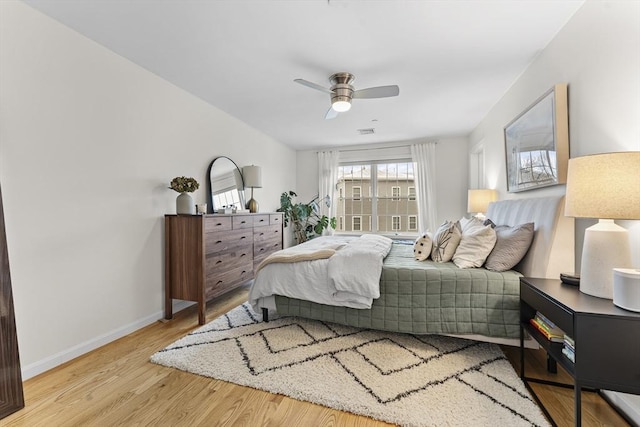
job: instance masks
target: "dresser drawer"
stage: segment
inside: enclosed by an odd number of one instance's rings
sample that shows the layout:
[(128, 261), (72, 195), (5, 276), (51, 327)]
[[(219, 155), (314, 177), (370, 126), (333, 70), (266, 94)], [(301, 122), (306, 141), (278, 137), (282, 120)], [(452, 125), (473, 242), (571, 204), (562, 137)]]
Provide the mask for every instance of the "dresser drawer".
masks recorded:
[(269, 217), (270, 225), (274, 225), (277, 224), (279, 225), (283, 223), (283, 214), (270, 214)]
[(265, 257), (274, 252), (283, 248), (280, 242), (268, 242), (268, 245), (256, 246), (254, 248), (254, 258)]
[(251, 246), (253, 230), (251, 229), (240, 229), (231, 231), (212, 233), (208, 233), (205, 235), (206, 255), (222, 252), (247, 245), (249, 247)]
[(258, 245), (266, 241), (276, 239), (281, 241), (281, 227), (278, 225), (272, 225), (270, 226), (262, 227), (254, 229), (253, 237), (254, 245)]
[(242, 247), (235, 250), (225, 251), (227, 252), (209, 254), (206, 258), (205, 271), (206, 277), (223, 274), (231, 270), (241, 267), (251, 265), (253, 260), (253, 252), (247, 247)]
[(205, 289), (205, 298), (206, 300), (222, 294), (233, 288), (237, 285), (247, 281), (253, 278), (253, 264), (251, 261), (248, 265), (244, 265), (224, 273), (225, 274), (217, 275), (217, 274), (207, 277)]
[(253, 227), (253, 223), (254, 217), (249, 215), (233, 215), (232, 218), (233, 224), (233, 228), (234, 230), (238, 229), (251, 228)]
[(204, 232), (206, 233), (218, 231), (226, 231), (232, 229), (232, 224), (231, 217), (227, 216), (219, 216), (221, 217), (213, 216), (205, 216), (204, 219)]
[(258, 227), (267, 226), (270, 224), (270, 219), (268, 214), (264, 214), (266, 215), (254, 215), (253, 218), (253, 223), (254, 227)]

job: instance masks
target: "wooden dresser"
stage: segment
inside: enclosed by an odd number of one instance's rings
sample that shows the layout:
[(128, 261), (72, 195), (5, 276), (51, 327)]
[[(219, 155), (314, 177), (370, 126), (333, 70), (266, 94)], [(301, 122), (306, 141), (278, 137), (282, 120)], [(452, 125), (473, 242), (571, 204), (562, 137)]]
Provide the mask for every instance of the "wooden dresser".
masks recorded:
[(254, 271), (258, 264), (271, 253), (283, 248), (283, 217), (281, 213), (256, 213), (258, 214), (165, 215), (165, 319), (172, 319), (172, 300), (177, 299), (198, 302), (199, 323), (204, 325), (206, 302), (245, 283), (254, 278)]

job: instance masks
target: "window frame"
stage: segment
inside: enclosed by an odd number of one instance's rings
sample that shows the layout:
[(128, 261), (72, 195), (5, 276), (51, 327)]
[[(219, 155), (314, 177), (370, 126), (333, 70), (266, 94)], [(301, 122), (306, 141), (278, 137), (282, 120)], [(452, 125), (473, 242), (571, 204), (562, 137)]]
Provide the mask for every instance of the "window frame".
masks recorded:
[[(407, 230), (410, 231), (417, 231), (417, 215), (408, 215), (408, 219)], [(412, 218), (413, 220), (413, 228), (412, 225)]]
[[(396, 232), (401, 231), (402, 227), (401, 226), (401, 215), (391, 215), (391, 230), (392, 232)], [(396, 226), (395, 221), (397, 218), (397, 229)]]
[[(353, 215), (351, 219), (352, 219), (351, 223), (352, 227), (351, 226), (352, 231), (362, 231), (362, 216), (358, 215)], [(359, 221), (358, 226), (359, 224), (359, 228), (357, 230), (355, 227), (355, 220), (358, 219)]]
[[(359, 186), (352, 186), (352, 198), (350, 198), (354, 201), (361, 201), (362, 199), (362, 187), (361, 185)], [(358, 195), (356, 198), (355, 191), (356, 187), (358, 190)]]

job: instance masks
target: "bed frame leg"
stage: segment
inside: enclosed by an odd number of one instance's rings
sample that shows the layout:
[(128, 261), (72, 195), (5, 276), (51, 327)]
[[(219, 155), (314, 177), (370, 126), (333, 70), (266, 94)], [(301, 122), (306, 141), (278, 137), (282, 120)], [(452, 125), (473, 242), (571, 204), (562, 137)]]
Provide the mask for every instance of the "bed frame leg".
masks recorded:
[(268, 323), (269, 322), (268, 309), (264, 307), (260, 310), (262, 310), (263, 321)]

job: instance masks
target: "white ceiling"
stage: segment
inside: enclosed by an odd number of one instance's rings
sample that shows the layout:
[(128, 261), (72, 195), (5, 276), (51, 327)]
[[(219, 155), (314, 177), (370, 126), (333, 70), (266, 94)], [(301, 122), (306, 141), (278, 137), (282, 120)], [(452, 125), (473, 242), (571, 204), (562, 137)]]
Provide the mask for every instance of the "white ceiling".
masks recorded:
[[(584, 0), (489, 0), (427, 1), (297, 0), (25, 0), (28, 4), (156, 74), (293, 148), (300, 149), (466, 135), (473, 129), (582, 4)], [(323, 120), (330, 103), (328, 95), (292, 82), (297, 77), (329, 87), (328, 76), (341, 70), (355, 74), (354, 88), (398, 84), (401, 94), (396, 98), (354, 100), (352, 109), (333, 120)], [(375, 128), (374, 135), (359, 135), (357, 129)]]

